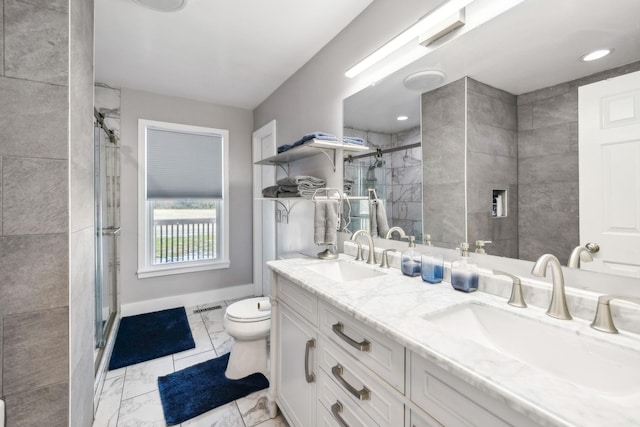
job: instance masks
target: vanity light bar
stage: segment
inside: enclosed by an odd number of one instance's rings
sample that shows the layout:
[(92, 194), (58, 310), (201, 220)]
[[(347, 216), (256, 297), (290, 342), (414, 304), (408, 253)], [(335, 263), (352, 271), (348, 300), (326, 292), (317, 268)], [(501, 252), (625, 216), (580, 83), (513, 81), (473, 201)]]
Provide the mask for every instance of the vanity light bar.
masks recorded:
[(451, 0), (420, 20), (415, 24), (351, 68), (345, 74), (346, 77), (353, 78), (391, 54), (414, 39), (420, 37), (420, 41), (431, 38), (438, 34), (442, 35), (443, 27), (443, 23), (450, 22), (451, 16), (459, 16), (460, 11), (474, 0)]

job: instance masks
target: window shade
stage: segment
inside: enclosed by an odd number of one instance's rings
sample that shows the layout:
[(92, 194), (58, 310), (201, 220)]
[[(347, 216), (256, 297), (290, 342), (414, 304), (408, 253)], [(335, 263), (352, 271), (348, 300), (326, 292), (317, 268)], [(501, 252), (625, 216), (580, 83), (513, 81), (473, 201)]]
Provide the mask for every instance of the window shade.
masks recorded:
[(222, 139), (220, 135), (187, 133), (154, 128), (147, 128), (147, 191), (147, 199), (218, 199), (223, 197), (223, 164)]

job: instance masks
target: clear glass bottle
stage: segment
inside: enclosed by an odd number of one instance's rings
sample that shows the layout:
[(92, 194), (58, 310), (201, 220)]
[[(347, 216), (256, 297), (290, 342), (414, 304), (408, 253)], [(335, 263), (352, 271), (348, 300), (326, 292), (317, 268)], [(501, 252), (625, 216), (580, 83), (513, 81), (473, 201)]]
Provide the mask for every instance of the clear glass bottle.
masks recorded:
[(468, 257), (469, 255), (469, 247), (468, 243), (461, 243), (459, 250), (461, 257), (452, 263), (451, 270), (451, 283), (454, 289), (466, 292), (472, 292), (477, 290), (479, 275), (477, 266), (469, 261)]
[(409, 248), (401, 253), (401, 269), (402, 273), (408, 276), (414, 277), (420, 275), (421, 271), (421, 254), (415, 249), (416, 245), (415, 240), (415, 236), (407, 236), (409, 240)]
[(421, 276), (423, 281), (434, 284), (443, 281), (443, 256), (432, 252), (427, 252), (422, 254), (421, 259)]

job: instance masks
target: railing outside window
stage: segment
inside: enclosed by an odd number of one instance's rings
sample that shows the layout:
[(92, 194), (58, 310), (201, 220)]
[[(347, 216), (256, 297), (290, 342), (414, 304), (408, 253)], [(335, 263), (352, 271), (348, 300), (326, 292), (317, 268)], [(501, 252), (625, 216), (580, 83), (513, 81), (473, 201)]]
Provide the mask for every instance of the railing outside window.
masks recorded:
[(216, 258), (216, 222), (214, 218), (203, 218), (191, 219), (166, 219), (154, 221), (154, 235), (155, 255), (154, 264), (161, 264), (199, 260), (208, 260)]

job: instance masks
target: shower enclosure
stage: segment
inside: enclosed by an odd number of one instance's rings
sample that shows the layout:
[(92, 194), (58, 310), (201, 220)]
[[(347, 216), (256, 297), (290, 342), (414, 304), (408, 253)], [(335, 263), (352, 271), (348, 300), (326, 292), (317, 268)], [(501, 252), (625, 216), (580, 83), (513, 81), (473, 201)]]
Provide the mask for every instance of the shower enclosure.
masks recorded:
[(105, 124), (103, 115), (96, 110), (94, 114), (94, 183), (95, 205), (95, 346), (95, 367), (98, 368), (105, 344), (113, 325), (118, 307), (119, 246), (120, 216), (120, 178), (119, 141), (112, 130)]
[(378, 199), (384, 200), (387, 205), (386, 166), (384, 159), (377, 157), (364, 160), (357, 160), (351, 163), (345, 163), (344, 168), (344, 193), (350, 196), (351, 211), (349, 217), (347, 229), (354, 232), (360, 229), (364, 229), (369, 230), (370, 226), (369, 219), (369, 202), (370, 194), (369, 190), (373, 189)]

